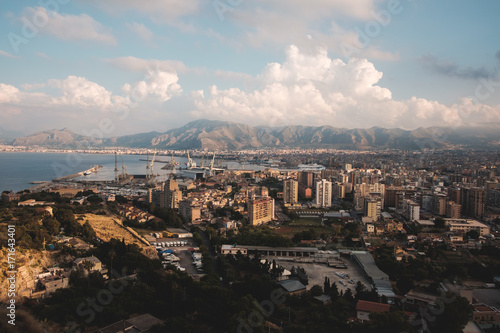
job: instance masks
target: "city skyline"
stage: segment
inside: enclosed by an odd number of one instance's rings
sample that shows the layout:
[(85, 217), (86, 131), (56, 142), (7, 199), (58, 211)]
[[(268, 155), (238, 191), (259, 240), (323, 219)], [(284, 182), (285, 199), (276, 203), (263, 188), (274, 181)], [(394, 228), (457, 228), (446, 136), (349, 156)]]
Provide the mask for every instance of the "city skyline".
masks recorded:
[(146, 4), (133, 1), (70, 1), (54, 0), (22, 3), (4, 1), (0, 4), (4, 37), (0, 42), (0, 117), (0, 137), (14, 137), (48, 129), (66, 127), (77, 133), (96, 133), (98, 129), (105, 137), (152, 131), (163, 132), (199, 118), (239, 122), (251, 125), (283, 126), (288, 125), (326, 125), (351, 128), (381, 127), (410, 129), (438, 125), (455, 127), (471, 123), (496, 121), (500, 115), (498, 67), (500, 63), (500, 45), (494, 41), (500, 25), (494, 14), (500, 9), (499, 2), (487, 1), (477, 4), (464, 1), (387, 1), (365, 0), (354, 3), (342, 0), (302, 2), (266, 1), (150, 1)]

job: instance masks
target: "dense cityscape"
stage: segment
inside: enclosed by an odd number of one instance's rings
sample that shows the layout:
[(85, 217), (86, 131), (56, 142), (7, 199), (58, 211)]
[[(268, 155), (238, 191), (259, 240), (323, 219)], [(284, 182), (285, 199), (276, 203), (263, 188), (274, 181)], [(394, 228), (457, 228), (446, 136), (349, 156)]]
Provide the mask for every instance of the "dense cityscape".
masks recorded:
[(500, 1), (414, 0), (209, 0), (60, 0), (10, 1), (0, 1), (0, 198), (0, 333), (500, 333), (500, 84)]
[[(343, 332), (460, 332), (473, 329), (496, 333), (500, 319), (499, 302), (500, 270), (499, 254), (500, 216), (499, 153), (492, 151), (455, 150), (373, 151), (346, 151), (326, 149), (264, 149), (215, 153), (202, 151), (148, 153), (144, 175), (130, 175), (116, 163), (115, 179), (103, 181), (82, 180), (80, 174), (55, 179), (20, 192), (3, 191), (0, 216), (5, 236), (10, 228), (15, 228), (16, 278), (12, 292), (16, 293), (17, 323), (32, 332), (117, 332), (127, 326), (141, 332), (197, 332), (211, 330), (221, 332), (325, 332), (333, 330)], [(158, 182), (152, 165), (155, 158), (162, 160), (169, 173), (166, 182)], [(2, 250), (2, 266), (7, 267), (13, 260), (6, 245)], [(2, 277), (2, 299), (7, 299), (10, 281), (5, 273)], [(224, 158), (241, 163), (239, 168), (227, 169)], [(189, 158), (184, 166), (175, 161), (175, 156)]]

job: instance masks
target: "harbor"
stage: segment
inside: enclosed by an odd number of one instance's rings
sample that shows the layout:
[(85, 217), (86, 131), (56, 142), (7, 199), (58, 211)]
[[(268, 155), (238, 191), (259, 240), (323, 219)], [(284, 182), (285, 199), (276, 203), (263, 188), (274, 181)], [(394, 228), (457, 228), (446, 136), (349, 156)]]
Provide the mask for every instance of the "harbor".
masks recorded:
[(87, 176), (93, 173), (97, 173), (102, 166), (103, 165), (95, 165), (95, 166), (91, 168), (84, 171), (73, 174), (67, 175), (62, 177), (56, 178), (51, 181), (55, 182), (68, 181), (79, 177), (86, 176)]
[[(173, 174), (183, 175), (188, 178), (202, 177), (204, 174), (217, 173), (225, 169), (234, 170), (241, 169), (242, 165), (237, 162), (229, 162), (218, 158), (214, 162), (210, 171), (210, 160), (197, 157), (190, 160), (191, 171), (187, 165), (189, 160), (182, 156), (171, 159), (168, 163), (155, 166), (157, 160), (152, 154), (144, 161), (145, 154), (136, 155), (122, 154), (90, 154), (82, 153), (78, 154), (78, 164), (74, 160), (74, 154), (66, 153), (43, 153), (22, 152), (18, 153), (0, 153), (2, 161), (0, 169), (5, 176), (0, 184), (1, 189), (19, 191), (25, 190), (36, 191), (44, 189), (55, 183), (60, 184), (65, 183), (101, 184), (109, 185), (113, 183), (122, 185), (129, 184), (145, 185), (163, 182)], [(257, 170), (263, 167), (249, 165)], [(169, 157), (164, 157), (163, 161), (168, 161)], [(215, 166), (222, 163), (222, 167)], [(34, 169), (32, 165), (38, 165)]]

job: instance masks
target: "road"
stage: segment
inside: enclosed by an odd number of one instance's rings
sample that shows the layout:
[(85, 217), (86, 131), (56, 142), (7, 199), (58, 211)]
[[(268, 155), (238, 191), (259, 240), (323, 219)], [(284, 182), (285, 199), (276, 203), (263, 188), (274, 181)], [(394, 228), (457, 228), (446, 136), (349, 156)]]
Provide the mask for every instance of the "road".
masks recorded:
[(199, 229), (200, 234), (202, 238), (202, 245), (206, 245), (209, 250), (209, 253), (211, 257), (213, 264), (214, 269), (216, 274), (220, 276), (220, 275), (217, 264), (216, 255), (215, 251), (212, 248), (210, 240), (208, 237), (208, 236), (203, 230)]

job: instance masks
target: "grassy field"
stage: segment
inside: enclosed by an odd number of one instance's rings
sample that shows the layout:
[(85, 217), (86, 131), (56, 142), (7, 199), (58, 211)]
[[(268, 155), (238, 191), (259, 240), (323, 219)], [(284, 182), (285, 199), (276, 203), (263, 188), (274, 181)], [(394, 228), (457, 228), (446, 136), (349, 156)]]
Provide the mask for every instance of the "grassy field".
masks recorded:
[(138, 245), (142, 249), (144, 254), (148, 255), (156, 254), (153, 248), (149, 246), (145, 246), (145, 244), (141, 242), (130, 232), (124, 228), (123, 229), (121, 219), (120, 217), (89, 214), (77, 214), (76, 217), (79, 218), (80, 217), (84, 219), (78, 221), (83, 225), (87, 220), (94, 230), (99, 238), (105, 241), (109, 241), (112, 237), (120, 240), (124, 239), (125, 243), (129, 244), (134, 243)]
[(285, 237), (292, 238), (294, 235), (303, 231), (307, 231), (312, 228), (319, 234), (324, 233), (328, 233), (332, 232), (332, 228), (321, 226), (319, 223), (315, 226), (300, 225), (292, 226), (283, 226), (279, 228), (275, 229), (275, 232)]
[(381, 240), (378, 238), (368, 238), (367, 241), (368, 242), (373, 246), (375, 246), (373, 247), (379, 246), (383, 244)]
[(292, 238), (295, 234), (309, 229), (308, 227), (281, 227), (277, 229), (275, 229), (275, 232), (285, 237)]
[(288, 225), (293, 226), (321, 226), (321, 219), (319, 218), (300, 218), (295, 220), (294, 220)]

